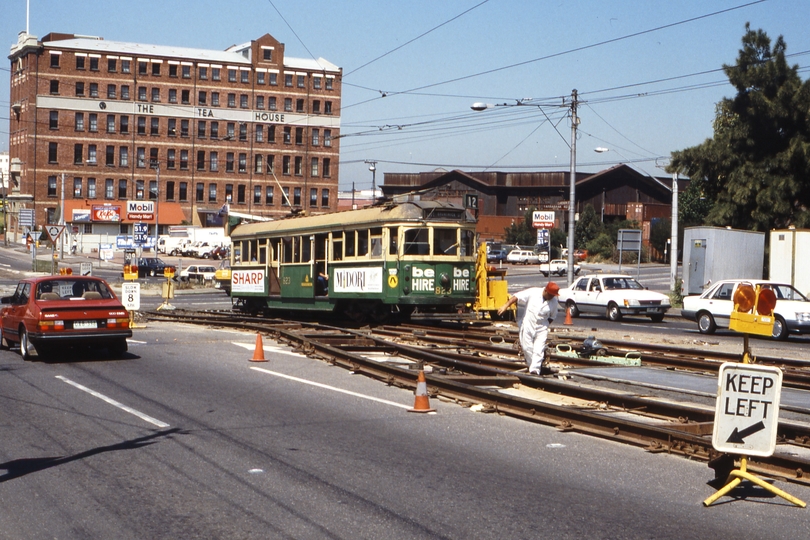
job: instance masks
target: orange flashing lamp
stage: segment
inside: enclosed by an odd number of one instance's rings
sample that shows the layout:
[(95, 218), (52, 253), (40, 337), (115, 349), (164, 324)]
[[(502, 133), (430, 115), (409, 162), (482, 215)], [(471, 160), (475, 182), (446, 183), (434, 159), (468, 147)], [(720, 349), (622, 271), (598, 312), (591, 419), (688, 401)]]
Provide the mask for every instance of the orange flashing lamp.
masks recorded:
[(733, 295), (734, 308), (730, 316), (729, 329), (736, 331), (751, 334), (769, 336), (773, 334), (774, 318), (773, 314), (777, 299), (773, 290), (767, 285), (759, 285), (755, 287), (749, 283), (741, 283)]

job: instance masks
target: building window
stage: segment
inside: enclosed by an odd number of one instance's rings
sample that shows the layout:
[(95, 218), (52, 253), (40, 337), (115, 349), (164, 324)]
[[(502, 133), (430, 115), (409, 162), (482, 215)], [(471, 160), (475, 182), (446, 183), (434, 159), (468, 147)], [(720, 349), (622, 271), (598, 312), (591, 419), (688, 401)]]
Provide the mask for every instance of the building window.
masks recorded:
[(174, 169), (175, 167), (176, 154), (176, 150), (174, 149), (167, 149), (167, 164), (166, 162), (167, 169)]
[(169, 89), (168, 99), (169, 103), (177, 103), (177, 90), (175, 89)]
[(190, 91), (185, 89), (181, 91), (181, 102), (184, 104), (190, 104)]
[(226, 139), (229, 140), (233, 140), (235, 137), (235, 124), (231, 122), (229, 122), (226, 127), (227, 127)]
[(113, 73), (117, 71), (117, 59), (113, 58), (108, 58), (108, 72), (109, 72)]
[(121, 99), (124, 100), (129, 100), (130, 98), (130, 89), (128, 85), (122, 85), (121, 88)]
[(166, 184), (166, 199), (167, 201), (171, 200), (174, 200), (174, 188), (175, 184), (174, 181), (167, 181)]
[(199, 75), (199, 79), (203, 80), (207, 80), (208, 78), (208, 68), (206, 67), (201, 66), (198, 71)]
[(244, 108), (244, 109), (248, 108), (248, 95), (244, 94), (240, 95), (240, 108)]
[(145, 199), (144, 198), (144, 181), (142, 180), (136, 180), (136, 191), (135, 198), (139, 200)]
[(86, 57), (84, 56), (77, 55), (75, 58), (76, 62), (76, 69), (79, 70), (84, 70), (85, 68)]
[(247, 139), (247, 125), (243, 123), (240, 123), (239, 136), (239, 140), (242, 141), (246, 141)]
[(169, 120), (168, 118), (167, 129), (167, 135), (170, 137), (175, 137), (176, 135), (176, 119), (172, 118), (170, 118)]
[(150, 153), (149, 168), (157, 168), (159, 165), (159, 148), (150, 148)]
[(180, 132), (181, 137), (189, 137), (189, 120), (185, 119), (181, 119), (181, 134)]
[(150, 135), (156, 136), (160, 134), (159, 123), (160, 119), (157, 117), (152, 117), (151, 119), (150, 130)]
[(119, 149), (119, 167), (128, 167), (128, 147), (122, 145)]
[(142, 86), (138, 88), (138, 100), (141, 101), (146, 101), (147, 99), (147, 88)]
[(301, 188), (299, 187), (295, 187), (294, 190), (293, 201), (293, 205), (297, 207), (297, 206), (301, 206)]
[(274, 203), (274, 186), (266, 186), (265, 191), (265, 204), (268, 205), (273, 205)]
[(200, 202), (204, 201), (204, 184), (202, 183), (197, 183), (195, 187), (195, 201)]
[(289, 204), (289, 187), (284, 187), (283, 190), (284, 197), (282, 199), (282, 206), (288, 206)]
[(87, 189), (87, 198), (94, 199), (96, 198), (96, 179), (94, 178), (88, 178)]
[(263, 60), (266, 61), (272, 61), (272, 55), (273, 49), (268, 48), (264, 48), (262, 49), (263, 55)]
[(98, 117), (97, 113), (89, 113), (89, 123), (88, 130), (91, 132), (97, 132), (98, 130)]
[(83, 183), (82, 178), (78, 177), (74, 177), (73, 182), (73, 194), (74, 198), (82, 198)]
[(160, 76), (161, 66), (161, 64), (154, 61), (151, 65), (152, 69), (152, 76)]
[(282, 174), (285, 175), (290, 175), (291, 169), (290, 167), (291, 163), (290, 156), (284, 155), (282, 161)]
[(58, 128), (58, 119), (59, 115), (58, 111), (50, 111), (49, 114), (49, 129), (53, 130), (57, 130)]
[(246, 190), (244, 184), (240, 184), (237, 188), (237, 203), (240, 204), (245, 204), (245, 194)]
[(151, 89), (151, 101), (154, 102), (160, 102), (160, 89), (156, 87), (155, 87)]
[(327, 114), (332, 114), (332, 102), (330, 101), (325, 101), (324, 104), (324, 113)]
[(106, 179), (105, 182), (105, 198), (108, 199), (113, 199), (114, 197), (114, 180), (112, 179)]
[(317, 195), (317, 188), (311, 188), (310, 191), (310, 195), (309, 206), (312, 207), (316, 207), (318, 198)]
[(321, 207), (325, 208), (329, 206), (329, 190), (327, 189), (322, 189), (321, 196)]
[(297, 78), (297, 87), (300, 88), (305, 88), (305, 76), (303, 75), (298, 75)]
[(212, 80), (217, 81), (221, 80), (220, 79), (221, 68), (216, 67), (212, 67)]
[(329, 177), (331, 176), (331, 172), (330, 168), (331, 162), (330, 158), (324, 158), (322, 164), (322, 173), (323, 177)]
[(331, 130), (329, 129), (325, 129), (324, 132), (324, 138), (323, 145), (326, 147), (331, 147)]
[(145, 135), (146, 133), (146, 118), (141, 116), (137, 118), (137, 134), (140, 135)]
[(292, 87), (293, 85), (293, 75), (291, 74), (285, 74), (285, 87)]
[(240, 70), (240, 75), (242, 84), (243, 83), (249, 83), (249, 73), (251, 73), (247, 70)]
[(84, 82), (76, 82), (75, 85), (75, 95), (78, 96), (84, 96)]
[(56, 197), (57, 193), (57, 176), (49, 176), (48, 178), (47, 197)]
[(196, 167), (198, 171), (202, 171), (205, 170), (205, 151), (203, 150), (198, 150), (197, 153), (197, 160)]
[(198, 130), (197, 131), (197, 137), (200, 138), (205, 138), (206, 136), (206, 121), (200, 119), (197, 123)]
[(240, 153), (239, 156), (238, 166), (239, 166), (238, 172), (241, 173), (246, 173), (247, 168), (246, 167), (247, 154), (245, 153)]
[(332, 90), (333, 88), (333, 78), (329, 77), (327, 77), (326, 80), (326, 89), (328, 90)]
[(50, 94), (59, 94), (59, 81), (57, 80), (51, 80), (50, 83)]
[(320, 89), (321, 87), (321, 80), (322, 78), (318, 76), (314, 76), (313, 79), (313, 88), (316, 89)]
[(148, 199), (153, 200), (159, 199), (158, 198), (158, 193), (157, 184), (156, 180), (150, 180), (149, 184)]
[(106, 166), (115, 166), (115, 147), (111, 145), (107, 145), (105, 149), (105, 162)]
[(304, 107), (304, 99), (297, 99), (296, 102), (296, 112), (302, 113), (305, 112)]
[(145, 168), (146, 164), (145, 151), (145, 147), (140, 147), (136, 149), (136, 166), (139, 168)]
[(228, 69), (228, 81), (231, 82), (237, 82), (236, 71), (235, 69)]
[(257, 84), (262, 85), (266, 84), (265, 83), (265, 72), (257, 72), (256, 75)]
[(264, 138), (264, 131), (263, 126), (259, 124), (255, 126), (255, 141), (261, 143), (259, 142), (263, 142)]
[(313, 114), (320, 114), (320, 100), (314, 100), (312, 104), (312, 110)]
[(121, 116), (119, 122), (119, 130), (121, 134), (125, 134), (129, 132), (128, 129), (128, 121), (129, 117), (127, 116)]
[(268, 106), (269, 110), (273, 110), (273, 111), (277, 110), (277, 98), (275, 97), (269, 97), (268, 100)]
[(59, 68), (60, 66), (60, 60), (61, 54), (53, 53), (54, 52), (50, 53), (50, 67), (53, 68)]
[(89, 60), (89, 67), (90, 71), (99, 71), (99, 57), (95, 57), (91, 56)]
[(83, 145), (81, 144), (74, 144), (74, 164), (79, 164), (79, 165), (83, 163)]
[(264, 109), (265, 100), (264, 96), (257, 96), (256, 99), (256, 108), (261, 110)]
[(319, 166), (318, 168), (319, 163), (318, 158), (311, 158), (311, 167), (310, 176), (315, 177), (319, 176)]
[(107, 98), (110, 99), (115, 99), (116, 97), (116, 85), (112, 84), (108, 84), (107, 87)]
[(118, 199), (128, 199), (127, 179), (120, 179), (118, 185)]
[(127, 59), (122, 59), (121, 62), (121, 72), (124, 73), (130, 73), (131, 71), (131, 60)]
[(107, 128), (107, 133), (115, 133), (115, 115), (110, 114), (106, 116)]
[(181, 66), (182, 78), (187, 79), (191, 78), (190, 72), (191, 66), (189, 65), (183, 65)]
[(231, 203), (233, 199), (233, 184), (226, 184), (225, 187), (225, 200), (227, 203)]
[(297, 145), (301, 145), (303, 144), (304, 136), (304, 128), (298, 126), (295, 130), (295, 144)]
[(211, 105), (216, 107), (220, 106), (220, 97), (219, 92), (212, 92), (211, 94), (212, 100)]
[(313, 128), (312, 131), (311, 138), (311, 142), (312, 146), (318, 146), (319, 144), (319, 129), (317, 128)]
[(169, 64), (169, 76), (172, 77), (177, 77), (178, 73), (178, 68), (177, 64)]
[(278, 74), (274, 72), (270, 72), (272, 73), (269, 73), (269, 81), (270, 85), (277, 86), (278, 84)]
[(181, 150), (180, 153), (180, 170), (188, 170), (188, 158), (189, 160), (188, 150)]
[(207, 92), (205, 91), (199, 91), (198, 94), (198, 104), (202, 105), (206, 105), (207, 103)]
[(292, 112), (292, 99), (290, 98), (285, 98), (284, 101), (284, 110), (288, 112)]
[(253, 195), (253, 204), (259, 205), (261, 204), (262, 192), (261, 186), (254, 186)]
[(138, 64), (138, 74), (142, 76), (143, 76), (147, 75), (147, 62), (145, 61), (139, 61)]
[(98, 98), (99, 97), (98, 88), (98, 84), (96, 83), (90, 83), (89, 86), (89, 96), (92, 97)]
[(236, 97), (235, 93), (229, 93), (227, 97), (227, 106), (233, 108), (236, 106)]
[(229, 151), (226, 155), (226, 173), (230, 173), (234, 172), (234, 153)]
[(186, 182), (180, 182), (179, 187), (179, 200), (182, 201), (187, 201), (188, 199), (188, 183)]
[(295, 172), (294, 172), (296, 176), (302, 176), (303, 174), (303, 158), (300, 156), (296, 156), (294, 161), (295, 165)]
[(258, 174), (262, 174), (263, 170), (263, 158), (261, 154), (258, 154), (254, 156), (254, 172)]
[(283, 129), (283, 143), (286, 144), (291, 144), (291, 127), (286, 125)]
[(267, 173), (269, 174), (273, 174), (274, 172), (274, 156), (272, 155), (267, 155), (266, 164), (267, 162)]
[(210, 131), (210, 138), (213, 139), (217, 139), (218, 137), (218, 122), (214, 121), (211, 122)]
[(275, 136), (276, 132), (275, 125), (269, 125), (267, 131), (267, 138), (268, 142), (275, 142)]
[(217, 186), (214, 182), (209, 185), (208, 202), (216, 202), (217, 198)]
[(217, 172), (218, 170), (218, 152), (214, 151), (211, 151), (209, 155), (209, 170), (212, 172)]

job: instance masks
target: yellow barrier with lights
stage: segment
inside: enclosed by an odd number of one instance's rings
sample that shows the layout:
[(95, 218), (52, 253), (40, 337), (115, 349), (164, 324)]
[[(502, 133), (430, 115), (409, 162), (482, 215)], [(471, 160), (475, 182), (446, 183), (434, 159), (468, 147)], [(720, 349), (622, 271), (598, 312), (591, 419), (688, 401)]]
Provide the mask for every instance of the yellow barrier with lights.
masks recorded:
[(735, 331), (750, 334), (768, 336), (773, 334), (774, 317), (773, 313), (776, 303), (776, 296), (773, 290), (768, 286), (752, 285), (747, 283), (743, 283), (738, 286), (733, 298), (734, 308), (730, 316), (729, 328)]

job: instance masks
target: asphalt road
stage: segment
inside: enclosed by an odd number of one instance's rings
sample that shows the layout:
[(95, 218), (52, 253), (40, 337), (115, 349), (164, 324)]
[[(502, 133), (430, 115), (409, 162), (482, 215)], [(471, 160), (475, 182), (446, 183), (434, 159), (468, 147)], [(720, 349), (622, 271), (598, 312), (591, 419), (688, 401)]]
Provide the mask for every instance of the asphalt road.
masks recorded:
[[(292, 353), (265, 340), (267, 363), (250, 363), (255, 344), (254, 335), (164, 323), (135, 331), (128, 357), (115, 362), (79, 353), (56, 363), (23, 362), (17, 351), (0, 351), (0, 537), (13, 539), (134, 538), (353, 538), (566, 539), (805, 538), (807, 512), (750, 487), (708, 509), (701, 502), (715, 491), (707, 483), (714, 476), (705, 464), (640, 450), (433, 400), (436, 415), (411, 414), (404, 410), (413, 405), (413, 394)], [(810, 501), (810, 489), (776, 482), (794, 496)]]

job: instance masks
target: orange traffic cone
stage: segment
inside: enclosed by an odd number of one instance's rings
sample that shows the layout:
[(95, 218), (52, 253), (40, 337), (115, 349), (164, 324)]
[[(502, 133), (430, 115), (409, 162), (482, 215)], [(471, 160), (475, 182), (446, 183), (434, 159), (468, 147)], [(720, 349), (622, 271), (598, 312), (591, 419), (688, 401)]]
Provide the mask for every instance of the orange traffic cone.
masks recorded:
[(573, 325), (571, 314), (571, 307), (569, 306), (567, 307), (566, 308), (566, 316), (565, 318), (564, 325)]
[(412, 409), (408, 409), (408, 412), (428, 413), (437, 411), (430, 407), (429, 399), (427, 393), (427, 386), (424, 372), (421, 368), (418, 374), (414, 406)]
[(264, 355), (262, 340), (261, 334), (257, 334), (255, 348), (253, 358), (250, 359), (251, 362), (266, 362)]

